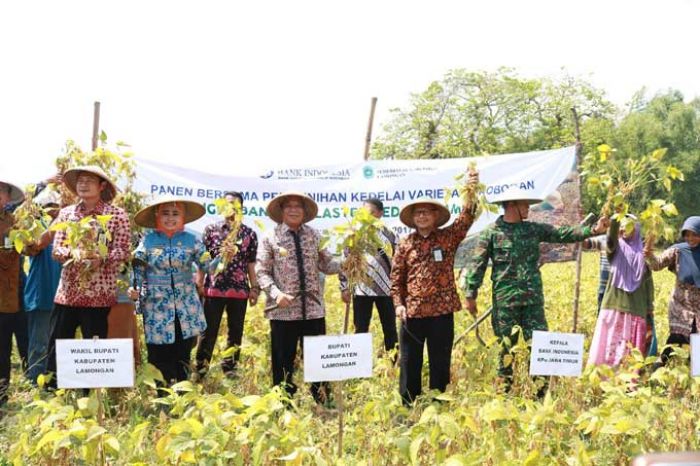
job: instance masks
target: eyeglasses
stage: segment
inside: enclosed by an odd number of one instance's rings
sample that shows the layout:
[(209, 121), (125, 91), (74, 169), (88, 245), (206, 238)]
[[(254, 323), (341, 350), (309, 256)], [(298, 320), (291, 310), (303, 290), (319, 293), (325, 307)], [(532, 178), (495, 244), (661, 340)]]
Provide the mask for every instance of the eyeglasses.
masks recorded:
[(417, 210), (414, 210), (413, 215), (416, 216), (425, 216), (432, 215), (435, 211), (435, 209), (421, 209)]
[(298, 209), (300, 210), (303, 209), (303, 205), (301, 204), (286, 204), (283, 206), (283, 210), (287, 210)]

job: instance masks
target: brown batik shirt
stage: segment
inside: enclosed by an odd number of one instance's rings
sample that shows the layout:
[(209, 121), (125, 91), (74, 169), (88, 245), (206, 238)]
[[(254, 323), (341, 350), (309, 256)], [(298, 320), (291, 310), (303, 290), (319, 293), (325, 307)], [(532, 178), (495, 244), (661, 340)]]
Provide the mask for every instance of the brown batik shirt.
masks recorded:
[[(473, 215), (464, 210), (450, 226), (433, 231), (426, 237), (421, 236), (416, 230), (401, 241), (393, 260), (391, 275), (391, 295), (395, 306), (406, 306), (407, 318), (418, 318), (433, 317), (458, 311), (461, 307), (455, 284), (454, 271), (454, 259), (458, 246), (465, 237), (474, 220)], [(436, 250), (440, 251), (437, 256), (443, 256), (441, 261), (436, 260)]]

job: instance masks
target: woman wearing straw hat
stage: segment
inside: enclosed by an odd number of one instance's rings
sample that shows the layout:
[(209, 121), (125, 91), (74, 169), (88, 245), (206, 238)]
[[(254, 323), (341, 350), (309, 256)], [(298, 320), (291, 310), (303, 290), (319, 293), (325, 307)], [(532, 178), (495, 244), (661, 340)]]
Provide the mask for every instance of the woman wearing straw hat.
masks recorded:
[[(0, 181), (0, 272), (3, 278), (0, 282), (0, 408), (4, 405), (7, 399), (7, 390), (9, 386), (11, 363), (12, 337), (15, 335), (21, 350), (26, 347), (26, 325), (25, 314), (21, 311), (20, 292), (20, 257), (8, 241), (8, 235), (15, 222), (14, 216), (7, 210), (12, 205), (20, 203), (24, 198), (22, 190), (15, 185), (5, 181)], [(22, 350), (23, 356), (26, 356), (26, 350)]]
[[(129, 258), (131, 233), (128, 216), (124, 210), (110, 204), (118, 192), (116, 185), (99, 166), (78, 166), (65, 171), (63, 177), (64, 186), (79, 199), (78, 203), (62, 208), (53, 224), (76, 223), (92, 217), (90, 225), (96, 237), (111, 238), (105, 241), (107, 249), (105, 258), (94, 256), (78, 247), (69, 247), (66, 230), (56, 231), (53, 244), (53, 257), (63, 265), (61, 276), (55, 298), (52, 316), (52, 331), (49, 347), (47, 369), (49, 373), (56, 373), (55, 339), (74, 339), (76, 330), (80, 326), (83, 338), (107, 338), (109, 309), (116, 303), (117, 287), (117, 277), (119, 266)], [(97, 220), (98, 216), (109, 216), (105, 231)], [(85, 286), (86, 268), (90, 286)], [(56, 386), (55, 378), (50, 381), (50, 386)]]
[[(449, 227), (439, 228), (450, 220), (450, 212), (444, 204), (432, 199), (421, 199), (403, 207), (400, 213), (402, 223), (416, 230), (401, 241), (393, 260), (391, 275), (391, 292), (397, 317), (401, 318), (400, 343), (400, 393), (405, 405), (411, 404), (421, 392), (423, 356), (424, 347), (427, 343), (430, 375), (430, 388), (444, 391), (450, 380), (451, 354), (454, 336), (454, 313), (461, 308), (455, 285), (454, 270), (454, 258), (457, 249), (474, 220), (475, 200), (473, 196), (467, 198), (460, 214)], [(468, 181), (470, 185), (478, 185), (478, 172), (470, 171)]]
[(196, 337), (207, 328), (202, 306), (198, 296), (192, 272), (192, 264), (208, 265), (204, 246), (193, 234), (184, 231), (184, 225), (203, 216), (206, 212), (202, 205), (192, 201), (177, 199), (166, 199), (154, 203), (138, 212), (134, 218), (136, 224), (153, 230), (145, 235), (134, 253), (134, 286), (129, 291), (131, 298), (139, 301), (139, 309), (142, 314), (149, 362), (160, 370), (166, 383), (187, 380), (189, 373), (191, 353)]
[[(264, 236), (258, 251), (256, 270), (259, 285), (267, 294), (266, 317), (270, 320), (273, 385), (283, 385), (291, 397), (298, 389), (293, 382), (294, 364), (298, 343), (304, 336), (323, 335), (326, 331), (323, 295), (319, 272), (326, 274), (338, 274), (341, 265), (327, 250), (320, 248), (321, 234), (306, 224), (315, 218), (318, 210), (317, 204), (306, 194), (298, 192), (285, 192), (273, 198), (267, 206), (267, 215), (279, 225)], [(317, 403), (330, 403), (330, 391), (327, 384), (313, 383), (311, 387), (312, 395)]]

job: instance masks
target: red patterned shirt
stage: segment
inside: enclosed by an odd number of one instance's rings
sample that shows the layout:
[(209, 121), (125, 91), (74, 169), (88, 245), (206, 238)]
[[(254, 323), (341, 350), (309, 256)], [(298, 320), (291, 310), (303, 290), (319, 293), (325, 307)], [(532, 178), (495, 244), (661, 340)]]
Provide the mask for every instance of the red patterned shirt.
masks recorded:
[[(256, 263), (256, 258), (258, 246), (257, 234), (245, 224), (241, 224), (238, 234), (238, 251), (231, 260), (226, 269), (219, 274), (212, 275), (208, 273), (205, 279), (205, 296), (210, 297), (217, 297), (247, 299), (249, 295), (248, 270), (248, 265)], [(213, 259), (218, 257), (222, 244), (231, 231), (231, 225), (226, 221), (220, 221), (206, 227), (203, 234), (203, 243)]]
[[(130, 228), (128, 216), (124, 210), (99, 201), (93, 210), (88, 211), (82, 202), (63, 208), (56, 219), (56, 223), (68, 221), (76, 222), (88, 216), (111, 215), (112, 217), (106, 225), (111, 234), (111, 239), (108, 243), (108, 256), (103, 265), (93, 272), (90, 278), (88, 287), (80, 283), (79, 278), (80, 266), (73, 263), (63, 267), (57, 292), (54, 301), (58, 304), (75, 307), (110, 307), (117, 303), (117, 277), (120, 264), (128, 260), (130, 252)], [(70, 249), (65, 245), (66, 237), (65, 231), (58, 231), (54, 239), (53, 250), (54, 257), (60, 262), (64, 262), (70, 258)], [(99, 228), (99, 224), (95, 220), (93, 228)]]

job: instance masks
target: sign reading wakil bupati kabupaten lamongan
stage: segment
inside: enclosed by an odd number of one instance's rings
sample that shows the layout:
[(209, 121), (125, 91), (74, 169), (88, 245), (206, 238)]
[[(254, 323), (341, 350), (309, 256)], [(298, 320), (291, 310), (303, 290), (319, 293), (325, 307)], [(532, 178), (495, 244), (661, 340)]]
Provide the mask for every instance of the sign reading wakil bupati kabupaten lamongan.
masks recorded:
[(57, 339), (56, 344), (57, 384), (58, 388), (96, 388), (119, 387), (134, 387), (134, 372), (133, 343), (132, 339)]
[(331, 335), (323, 336), (304, 337), (304, 382), (336, 381), (357, 378), (372, 377), (372, 339), (370, 333), (361, 333), (359, 334)]
[(584, 343), (584, 334), (561, 333), (538, 331), (533, 331), (532, 346), (530, 361), (530, 375), (562, 376), (580, 376), (582, 370), (584, 353), (583, 349)]

